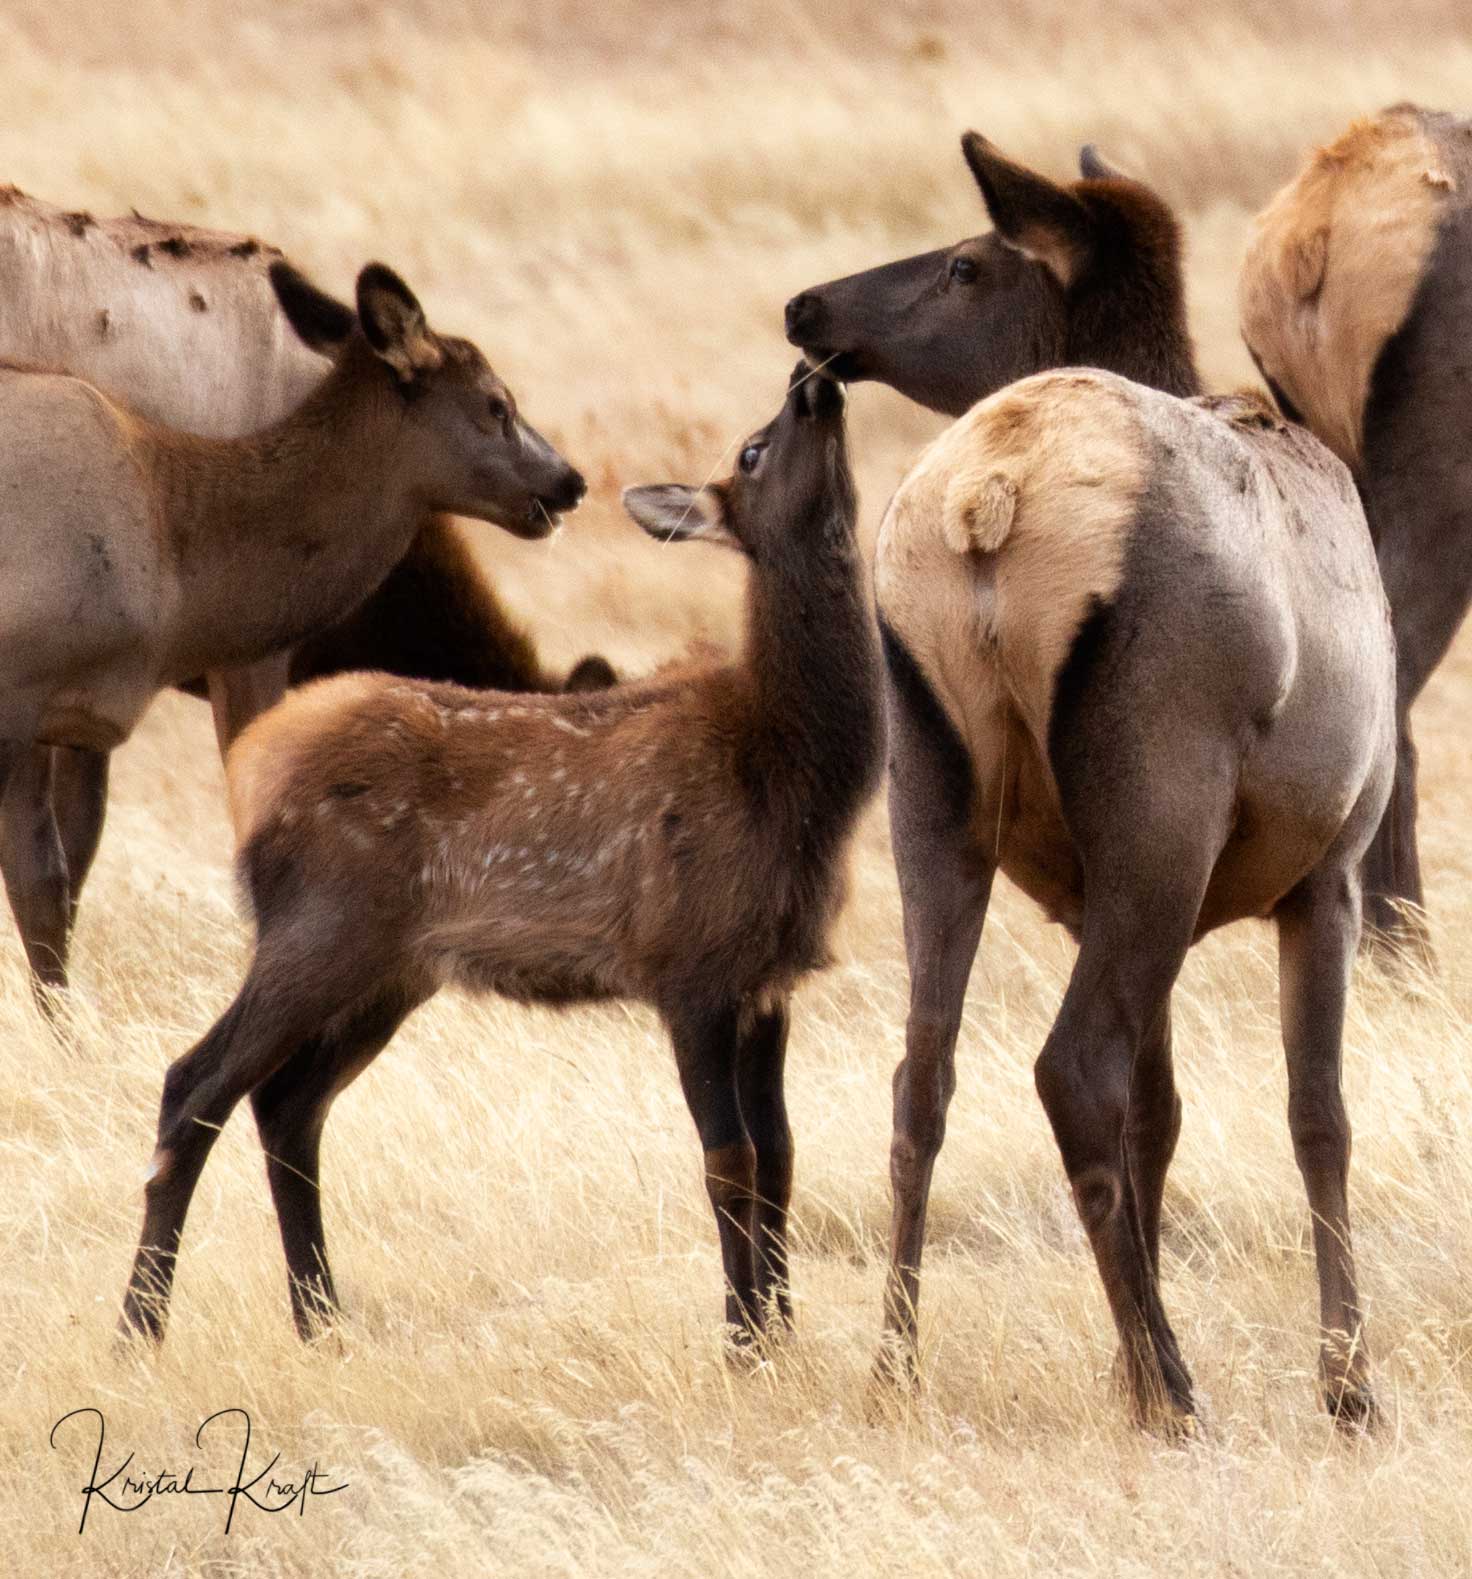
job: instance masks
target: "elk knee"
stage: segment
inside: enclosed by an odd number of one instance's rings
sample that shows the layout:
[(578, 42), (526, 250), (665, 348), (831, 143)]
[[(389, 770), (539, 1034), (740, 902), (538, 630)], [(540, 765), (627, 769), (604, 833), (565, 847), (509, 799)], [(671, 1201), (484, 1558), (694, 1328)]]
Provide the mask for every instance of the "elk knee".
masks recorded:
[(173, 1166), (173, 1153), (168, 1147), (158, 1147), (153, 1154), (143, 1180), (145, 1189), (166, 1182)]

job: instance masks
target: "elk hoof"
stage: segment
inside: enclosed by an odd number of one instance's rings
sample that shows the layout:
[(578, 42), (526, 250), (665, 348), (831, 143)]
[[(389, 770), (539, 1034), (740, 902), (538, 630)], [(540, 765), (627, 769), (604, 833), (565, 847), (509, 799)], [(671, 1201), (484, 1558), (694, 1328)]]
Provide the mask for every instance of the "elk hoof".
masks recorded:
[(1326, 1388), (1324, 1399), (1326, 1408), (1339, 1429), (1348, 1433), (1370, 1434), (1379, 1428), (1383, 1418), (1371, 1387), (1364, 1381), (1348, 1380), (1339, 1386)]
[(729, 1369), (740, 1374), (750, 1374), (758, 1370), (766, 1359), (765, 1335), (755, 1330), (749, 1324), (728, 1322), (725, 1326), (722, 1346), (724, 1359)]
[(882, 1340), (871, 1371), (866, 1397), (865, 1416), (870, 1425), (889, 1423), (906, 1410), (919, 1388), (919, 1372), (917, 1356), (913, 1344), (895, 1334), (887, 1333)]

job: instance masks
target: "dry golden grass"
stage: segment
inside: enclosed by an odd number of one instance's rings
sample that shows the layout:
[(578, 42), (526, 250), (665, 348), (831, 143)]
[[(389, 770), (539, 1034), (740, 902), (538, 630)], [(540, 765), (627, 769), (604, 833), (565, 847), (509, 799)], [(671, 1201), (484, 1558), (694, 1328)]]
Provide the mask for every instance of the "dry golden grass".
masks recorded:
[[(1359, 1245), (1387, 1426), (1375, 1441), (1338, 1441), (1315, 1401), (1313, 1273), (1305, 1207), (1286, 1133), (1270, 932), (1245, 926), (1199, 950), (1178, 987), (1178, 1052), (1187, 1123), (1167, 1202), (1166, 1295), (1210, 1412), (1209, 1436), (1185, 1450), (1133, 1434), (1107, 1389), (1113, 1334), (1029, 1074), (1069, 968), (1068, 945), (1010, 891), (997, 898), (969, 999), (950, 1136), (937, 1173), (924, 1297), (925, 1393), (904, 1416), (870, 1426), (863, 1410), (887, 1233), (888, 1074), (900, 1050), (906, 985), (881, 809), (865, 820), (838, 966), (801, 993), (789, 1068), (800, 1165), (796, 1205), (798, 1334), (776, 1363), (747, 1378), (728, 1373), (716, 1343), (718, 1264), (694, 1139), (662, 1036), (644, 1011), (526, 1012), (444, 996), (337, 1107), (326, 1141), (327, 1222), (349, 1316), (338, 1344), (307, 1353), (290, 1333), (280, 1255), (249, 1115), (230, 1123), (195, 1198), (169, 1345), (148, 1365), (115, 1358), (111, 1330), (136, 1232), (162, 1072), (228, 1001), (246, 957), (208, 721), (196, 705), (167, 699), (117, 760), (112, 815), (77, 941), (73, 1039), (51, 1040), (31, 1008), (14, 939), (0, 958), (0, 1225), (8, 1250), (0, 1301), (0, 1568), (11, 1574), (504, 1574), (1451, 1575), (1472, 1571), (1472, 1195), (1468, 937), (1472, 645), (1459, 646), (1422, 703), (1425, 852), (1443, 976), (1410, 994), (1361, 980), (1346, 1040)], [(428, 4), (394, 15), (363, 5), (141, 1), (100, 12), (75, 0), (21, 1), (0, 22), (7, 178), (55, 200), (257, 229), (343, 289), (368, 255), (401, 265), (443, 325), (476, 334), (539, 420), (596, 478), (595, 498), (551, 546), (482, 538), (504, 585), (557, 659), (599, 646), (631, 669), (733, 628), (740, 572), (710, 549), (654, 547), (616, 516), (618, 484), (709, 473), (774, 406), (788, 365), (779, 306), (799, 286), (980, 228), (955, 136), (967, 123), (1061, 174), (1086, 138), (1157, 182), (1187, 217), (1198, 341), (1214, 382), (1247, 376), (1233, 321), (1233, 279), (1248, 217), (1316, 138), (1397, 97), (1455, 106), (1472, 76), (1465, 8), (1447, 0), (1128, 4), (834, 5)], [(275, 1520), (244, 1507), (227, 1537), (217, 1499), (168, 1499), (127, 1517), (96, 1506), (79, 1540), (82, 1438), (46, 1448), (51, 1421), (84, 1404), (106, 1411), (110, 1445), (149, 1471), (188, 1464), (201, 1418), (239, 1404), (286, 1466), (314, 1460), (350, 1489)], [(881, 391), (857, 390), (851, 407), (868, 527), (932, 420)]]

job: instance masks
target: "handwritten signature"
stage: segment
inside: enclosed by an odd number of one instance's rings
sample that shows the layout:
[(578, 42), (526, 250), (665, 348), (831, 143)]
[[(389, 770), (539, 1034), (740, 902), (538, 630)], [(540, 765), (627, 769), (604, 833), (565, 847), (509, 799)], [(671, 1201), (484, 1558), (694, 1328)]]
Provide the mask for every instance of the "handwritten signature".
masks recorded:
[[(219, 1410), (202, 1421), (195, 1434), (195, 1445), (203, 1448), (206, 1431), (217, 1422), (236, 1419), (241, 1427), (239, 1462), (233, 1482), (227, 1485), (195, 1484), (196, 1466), (192, 1464), (181, 1472), (161, 1467), (156, 1473), (127, 1473), (136, 1456), (132, 1451), (102, 1479), (106, 1425), (102, 1412), (94, 1407), (82, 1407), (60, 1417), (51, 1428), (49, 1441), (54, 1451), (58, 1445), (58, 1433), (70, 1422), (90, 1417), (96, 1424), (96, 1446), (90, 1477), (81, 1489), (83, 1505), (77, 1534), (83, 1534), (94, 1497), (116, 1511), (132, 1514), (162, 1495), (222, 1496), (228, 1499), (225, 1532), (230, 1532), (240, 1498), (268, 1514), (278, 1514), (295, 1507), (302, 1516), (310, 1498), (332, 1495), (346, 1489), (348, 1484), (322, 1485), (327, 1478), (314, 1461), (294, 1478), (278, 1478), (279, 1451), (254, 1474), (249, 1474), (252, 1425), (248, 1412), (241, 1406)], [(211, 1434), (218, 1439), (225, 1426)]]

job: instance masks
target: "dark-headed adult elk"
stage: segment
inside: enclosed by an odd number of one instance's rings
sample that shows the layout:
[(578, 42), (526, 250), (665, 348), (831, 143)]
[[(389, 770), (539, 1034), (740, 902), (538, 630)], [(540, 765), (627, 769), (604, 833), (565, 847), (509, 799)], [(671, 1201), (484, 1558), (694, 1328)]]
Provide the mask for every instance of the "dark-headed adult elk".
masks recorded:
[[(282, 253), (249, 237), (130, 216), (98, 219), (32, 199), (12, 187), (0, 189), (0, 359), (49, 368), (85, 379), (151, 422), (207, 437), (238, 438), (278, 422), (323, 381), (330, 365), (291, 331), (267, 272)], [(405, 555), (348, 618), (252, 668), (212, 678), (222, 747), (254, 712), (277, 697), (284, 682), (362, 667), (509, 690), (560, 690), (563, 681), (544, 672), (530, 639), (503, 610), (458, 528), (446, 517), (426, 514)], [(101, 751), (0, 744), (0, 866), (36, 983), (55, 988), (66, 982), (69, 927), (99, 840), (105, 808), (108, 756)], [(577, 666), (567, 683), (579, 686), (612, 681), (607, 665), (595, 657)]]
[(1367, 919), (1377, 935), (1417, 949), (1425, 945), (1424, 897), (1417, 842), (1417, 762), (1409, 711), (1461, 624), (1472, 596), (1472, 412), (1472, 120), (1400, 105), (1357, 123), (1314, 155), (1259, 217), (1240, 280), (1243, 335), (1286, 415), (1304, 422), (1348, 465), (1357, 480), (1373, 535), (1397, 644), (1397, 773), (1391, 801), (1368, 857), (1365, 874)]
[[(1192, 1384), (1160, 1300), (1159, 1236), (1162, 1190), (1181, 1122), (1171, 1063), (1170, 992), (1188, 947), (1208, 931), (1242, 917), (1269, 916), (1277, 922), (1290, 1129), (1312, 1210), (1321, 1297), (1323, 1382), (1329, 1407), (1340, 1420), (1366, 1420), (1373, 1408), (1354, 1271), (1346, 1190), (1350, 1132), (1340, 1093), (1341, 1018), (1360, 920), (1358, 865), (1384, 807), (1393, 771), (1393, 650), (1370, 537), (1348, 472), (1319, 442), (1251, 397), (1188, 399), (1199, 387), (1187, 337), (1177, 224), (1163, 201), (1084, 150), (1082, 181), (1056, 185), (969, 133), (962, 144), (996, 229), (992, 234), (804, 293), (787, 308), (792, 336), (843, 374), (881, 378), (943, 410), (984, 398), (924, 453), (892, 500), (879, 534), (875, 581), (888, 671), (892, 828), (912, 985), (905, 1057), (895, 1074), (894, 1211), (882, 1375), (911, 1369), (926, 1205), (951, 1093), (961, 1006), (996, 871), (1006, 874), (1079, 940), (1079, 954), (1059, 1015), (1036, 1066), (1037, 1081), (1119, 1330), (1124, 1376), (1138, 1417), (1178, 1419), (1193, 1412)], [(1064, 360), (1104, 367), (1028, 375)]]
[(882, 765), (880, 664), (855, 541), (855, 506), (838, 388), (799, 369), (780, 414), (743, 446), (735, 476), (712, 486), (632, 488), (624, 502), (652, 536), (728, 543), (750, 558), (746, 637), (739, 661), (582, 696), (521, 697), (354, 674), (302, 689), (246, 730), (227, 758), (231, 803), (258, 933), (253, 961), (237, 999), (200, 1043), (167, 1071), (141, 1242), (124, 1305), (123, 1328), (161, 1336), (185, 1212), (212, 1142), (240, 1098), (251, 1095), (283, 1238), (296, 1324), (305, 1333), (336, 1307), (323, 1236), (318, 1179), (319, 1140), (331, 1101), (382, 1049), (407, 1014), (449, 981), (526, 1002), (559, 1003), (616, 997), (651, 1003), (668, 1027), (684, 1092), (700, 1137), (727, 1283), (726, 1318), (741, 1335), (788, 1315), (786, 1228), (793, 1153), (782, 1091), (789, 997), (795, 982), (826, 961), (825, 937), (840, 901), (848, 839)]

